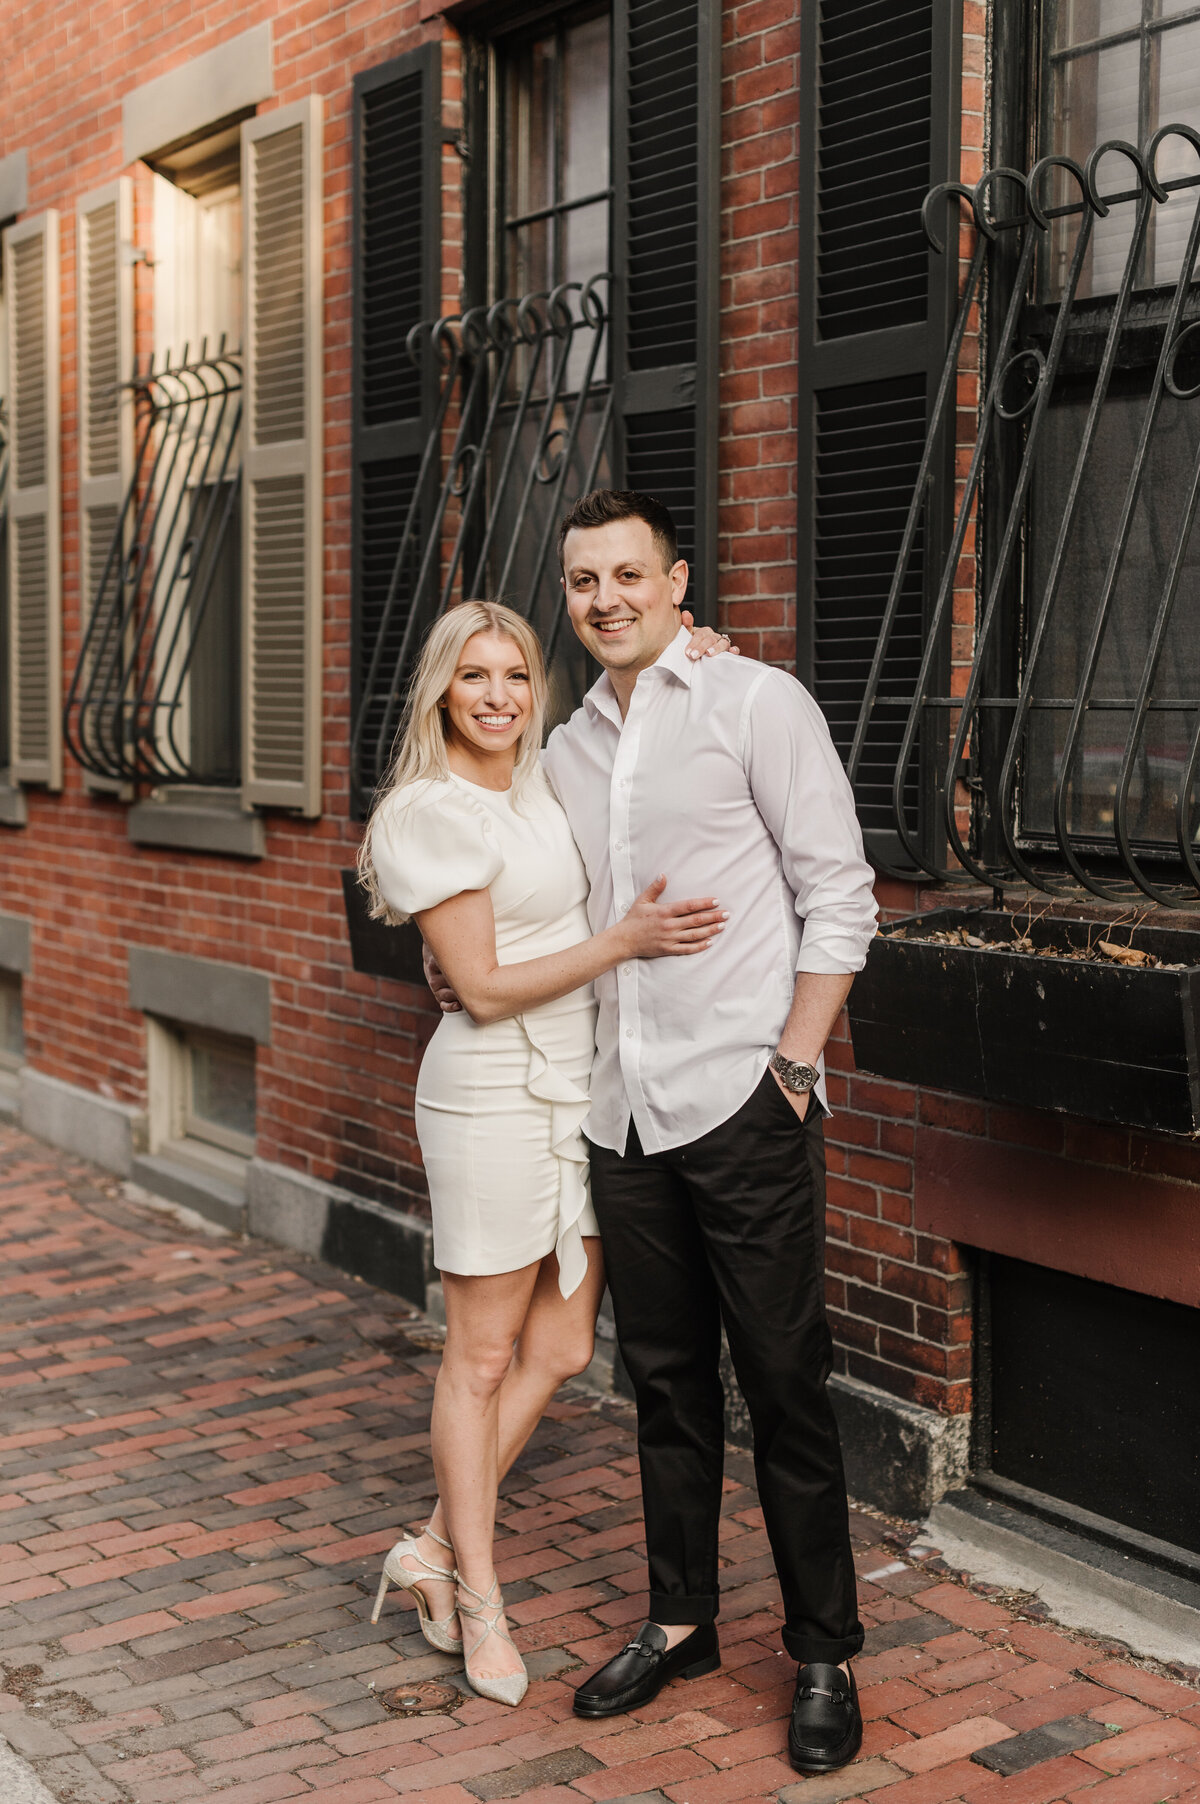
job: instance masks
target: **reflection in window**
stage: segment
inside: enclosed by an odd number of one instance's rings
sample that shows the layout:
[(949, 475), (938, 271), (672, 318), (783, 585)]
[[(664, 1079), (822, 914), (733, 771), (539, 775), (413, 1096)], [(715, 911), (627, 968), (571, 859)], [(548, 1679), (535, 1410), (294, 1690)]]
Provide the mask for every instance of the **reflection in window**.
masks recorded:
[[(1098, 144), (1119, 137), (1142, 149), (1162, 124), (1181, 123), (1200, 129), (1200, 8), (1172, 0), (1051, 0), (1046, 12), (1043, 152), (1069, 155), (1082, 165)], [(1141, 287), (1171, 283), (1177, 280), (1198, 193), (1190, 187), (1172, 195), (1166, 206), (1158, 207), (1137, 278)], [(1091, 249), (1078, 288), (1080, 296), (1113, 294), (1119, 285), (1133, 231), (1134, 203), (1125, 201), (1094, 223)], [(1181, 138), (1165, 141), (1155, 165), (1163, 181), (1200, 175), (1196, 152)], [(1053, 297), (1062, 294), (1078, 222), (1068, 219), (1056, 228), (1047, 287)], [(1101, 194), (1122, 193), (1136, 186), (1136, 177), (1128, 160), (1109, 156), (1101, 164), (1097, 175)], [(1060, 204), (1078, 199), (1078, 185), (1063, 175), (1053, 199)]]

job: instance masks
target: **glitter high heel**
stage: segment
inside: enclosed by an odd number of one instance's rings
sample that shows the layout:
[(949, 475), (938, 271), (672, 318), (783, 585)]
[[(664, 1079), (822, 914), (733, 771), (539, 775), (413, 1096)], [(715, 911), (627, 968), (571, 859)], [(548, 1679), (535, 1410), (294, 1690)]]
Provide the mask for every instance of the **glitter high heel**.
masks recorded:
[[(407, 1538), (395, 1544), (385, 1558), (375, 1605), (370, 1619), (373, 1624), (378, 1622), (389, 1583), (411, 1594), (419, 1615), (421, 1631), (428, 1642), (440, 1651), (459, 1655), (464, 1647), (461, 1637), (450, 1632), (458, 1617), (457, 1609), (442, 1619), (433, 1618), (427, 1598), (420, 1587), (423, 1580), (432, 1579), (458, 1582), (454, 1567), (442, 1568), (430, 1564), (419, 1551), (416, 1538)], [(423, 1533), (435, 1543), (453, 1553), (451, 1545), (427, 1527)], [(404, 1560), (416, 1561), (419, 1571), (403, 1564)]]
[[(480, 1594), (464, 1581), (460, 1575), (457, 1580), (460, 1618), (467, 1618), (485, 1624), (484, 1633), (468, 1653), (464, 1644), (464, 1661), (466, 1676), (473, 1690), (485, 1698), (513, 1707), (521, 1702), (528, 1688), (529, 1680), (523, 1664), (520, 1673), (486, 1676), (473, 1674), (470, 1664), (491, 1634), (515, 1647), (507, 1630), (499, 1626), (504, 1607), (498, 1581), (494, 1575), (486, 1595)], [(477, 1608), (462, 1603), (460, 1595), (464, 1592), (475, 1599)]]

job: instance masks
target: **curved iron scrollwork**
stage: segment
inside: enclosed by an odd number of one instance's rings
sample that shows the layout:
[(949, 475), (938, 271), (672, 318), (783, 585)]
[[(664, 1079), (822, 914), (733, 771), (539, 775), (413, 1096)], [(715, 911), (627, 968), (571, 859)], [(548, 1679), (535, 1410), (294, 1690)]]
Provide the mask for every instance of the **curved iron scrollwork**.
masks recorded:
[(74, 759), (95, 776), (117, 781), (217, 785), (237, 782), (237, 746), (202, 725), (216, 696), (236, 719), (238, 671), (226, 655), (200, 672), (200, 659), (219, 606), (234, 614), (232, 637), (236, 645), (237, 564), (242, 386), (240, 355), (221, 344), (212, 356), (205, 345), (192, 361), (185, 345), (181, 361), (135, 373), (130, 383), (137, 411), (135, 468), (107, 547), (83, 548), (84, 569), (98, 570), (64, 713), (65, 742)]
[[(976, 233), (848, 763), (852, 782), (859, 774), (943, 435), (954, 431), (964, 344), (989, 295), (1003, 315), (985, 347), (988, 371), (949, 539), (929, 601), (923, 657), (907, 710), (893, 784), (893, 830), (911, 867), (888, 857), (876, 835), (876, 863), (888, 874), (991, 886), (1030, 885), (1051, 895), (1088, 892), (1105, 900), (1194, 907), (1200, 891), (1200, 643), (1182, 642), (1181, 590), (1197, 599), (1192, 537), (1200, 494), (1200, 421), (1185, 426), (1195, 446), (1190, 468), (1163, 494), (1164, 403), (1183, 407), (1200, 396), (1192, 371), (1199, 345), (1200, 171), (1166, 180), (1158, 170), (1168, 140), (1181, 140), (1200, 159), (1200, 134), (1185, 125), (1166, 125), (1141, 150), (1121, 140), (1100, 144), (1082, 167), (1068, 156), (1045, 156), (1028, 173), (995, 167), (971, 189), (955, 181), (930, 190), (921, 218), (933, 251), (955, 256), (963, 207)], [(956, 582), (973, 530), (986, 520), (980, 597), (970, 654), (946, 681)], [(1182, 190), (1196, 195), (1176, 277), (1150, 290), (1143, 271), (1162, 208)], [(1132, 208), (1123, 266), (1114, 293), (1085, 298), (1097, 226), (1119, 204)], [(913, 769), (930, 749), (942, 778), (918, 825), (904, 799)], [(1076, 572), (1083, 534), (1090, 534), (1099, 576), (1092, 593), (1081, 597)], [(1102, 194), (1097, 172), (1107, 158), (1130, 168), (1133, 185)], [(1070, 433), (1054, 428), (1055, 409), (1069, 380), (1075, 384)], [(1065, 269), (1058, 292), (1047, 297), (1045, 271), (1053, 242)], [(1127, 439), (1114, 455), (1111, 412), (1120, 387)], [(1130, 333), (1141, 334), (1140, 388), (1130, 389)], [(1070, 350), (1083, 314), (1092, 349), (1082, 363)], [(1035, 484), (1049, 479), (1049, 499), (1034, 506)], [(1097, 471), (1109, 504), (1097, 508)], [(947, 209), (951, 222), (942, 242), (939, 217)], [(1069, 197), (1051, 205), (1051, 183)]]
[(563, 599), (550, 563), (558, 521), (567, 497), (594, 487), (610, 442), (614, 397), (606, 375), (609, 275), (604, 274), (415, 326), (406, 339), (407, 354), (416, 368), (438, 370), (437, 398), (396, 550), (389, 584), (363, 652), (352, 738), (352, 767), (363, 794), (369, 794), (388, 762), (417, 652), (428, 625), (457, 598), (484, 593), (500, 597), (537, 624), (551, 663), (559, 640)]

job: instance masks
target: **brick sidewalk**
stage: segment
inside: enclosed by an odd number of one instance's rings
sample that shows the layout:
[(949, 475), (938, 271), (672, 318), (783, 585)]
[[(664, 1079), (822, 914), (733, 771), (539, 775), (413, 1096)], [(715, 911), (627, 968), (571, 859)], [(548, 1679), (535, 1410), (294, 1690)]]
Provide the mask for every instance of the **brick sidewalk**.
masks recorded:
[(893, 1804), (1200, 1803), (1200, 1692), (1083, 1637), (1052, 1630), (902, 1553), (907, 1538), (862, 1513), (853, 1523), (868, 1649), (856, 1664), (868, 1726), (861, 1760), (832, 1779), (799, 1782), (781, 1756), (793, 1666), (779, 1650), (776, 1590), (747, 1458), (732, 1454), (727, 1481), (721, 1673), (669, 1689), (637, 1716), (584, 1725), (571, 1717), (571, 1679), (612, 1654), (643, 1614), (640, 1526), (631, 1416), (623, 1403), (575, 1397), (556, 1406), (504, 1488), (499, 1572), (534, 1680), (524, 1705), (511, 1712), (465, 1692), (455, 1662), (426, 1648), (410, 1611), (391, 1600), (377, 1629), (367, 1621), (380, 1558), (403, 1524), (421, 1520), (432, 1490), (426, 1427), (438, 1342), (405, 1305), (339, 1274), (260, 1243), (210, 1238), (124, 1200), (117, 1183), (0, 1127), (0, 1214), (5, 1280), (0, 1289), (0, 1624), (0, 1728), (62, 1804), (155, 1804), (218, 1796), (224, 1804), (374, 1804), (399, 1797), (440, 1804), (512, 1797), (543, 1804), (619, 1799), (709, 1804), (867, 1797)]

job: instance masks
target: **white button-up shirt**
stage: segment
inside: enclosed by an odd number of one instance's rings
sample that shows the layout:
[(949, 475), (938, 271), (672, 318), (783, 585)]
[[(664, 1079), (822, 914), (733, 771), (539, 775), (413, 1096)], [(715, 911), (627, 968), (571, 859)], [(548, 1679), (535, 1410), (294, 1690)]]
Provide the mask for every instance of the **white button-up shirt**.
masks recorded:
[(599, 1014), (587, 1133), (595, 1143), (623, 1152), (631, 1115), (645, 1151), (660, 1151), (693, 1141), (735, 1114), (759, 1083), (790, 1011), (796, 972), (849, 973), (861, 969), (876, 927), (876, 906), (849, 784), (816, 701), (790, 675), (742, 656), (688, 660), (684, 629), (636, 683), (625, 721), (606, 673), (569, 721), (550, 736), (544, 766), (567, 815), (590, 878), (589, 916), (594, 933), (617, 920), (660, 871), (669, 876), (664, 901), (714, 896), (731, 917), (711, 948), (697, 955), (625, 962), (596, 981)]

